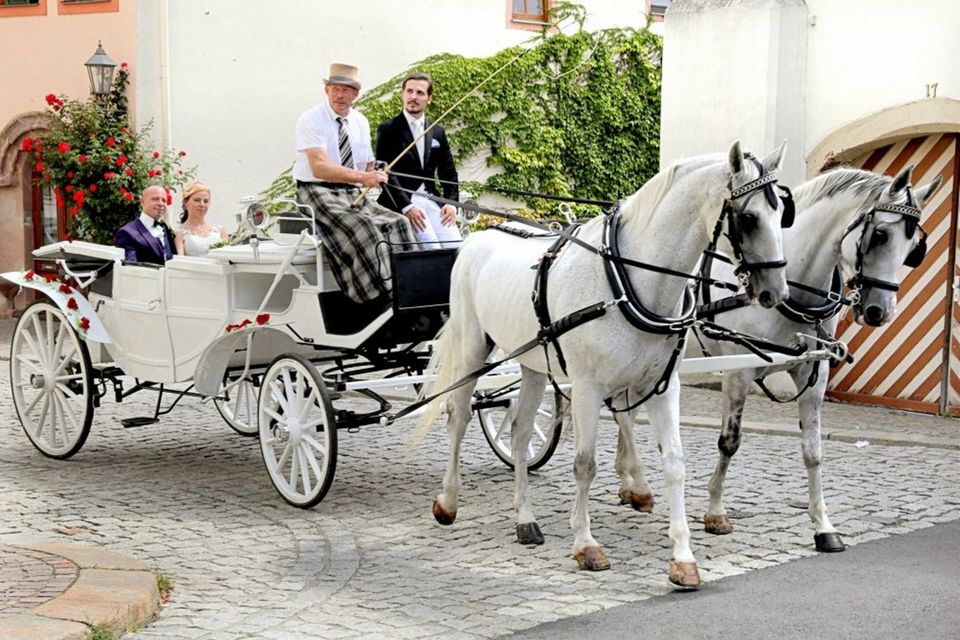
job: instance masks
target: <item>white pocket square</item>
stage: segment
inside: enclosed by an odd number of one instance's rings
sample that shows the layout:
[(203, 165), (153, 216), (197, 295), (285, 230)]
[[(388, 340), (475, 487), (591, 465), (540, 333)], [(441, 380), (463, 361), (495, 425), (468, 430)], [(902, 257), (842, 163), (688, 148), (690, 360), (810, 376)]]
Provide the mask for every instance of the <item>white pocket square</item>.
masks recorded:
[(434, 139), (432, 140), (431, 141), (431, 148), (438, 148), (440, 147), (440, 143), (435, 139)]

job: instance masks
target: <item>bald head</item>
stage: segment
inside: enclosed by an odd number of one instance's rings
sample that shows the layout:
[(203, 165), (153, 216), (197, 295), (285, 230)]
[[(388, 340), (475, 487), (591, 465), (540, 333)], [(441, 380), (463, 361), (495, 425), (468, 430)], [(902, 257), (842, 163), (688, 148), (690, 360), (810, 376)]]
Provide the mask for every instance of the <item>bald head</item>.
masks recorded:
[(162, 186), (156, 185), (151, 185), (144, 190), (141, 197), (141, 206), (143, 212), (155, 220), (161, 219), (166, 211), (167, 195), (166, 191)]

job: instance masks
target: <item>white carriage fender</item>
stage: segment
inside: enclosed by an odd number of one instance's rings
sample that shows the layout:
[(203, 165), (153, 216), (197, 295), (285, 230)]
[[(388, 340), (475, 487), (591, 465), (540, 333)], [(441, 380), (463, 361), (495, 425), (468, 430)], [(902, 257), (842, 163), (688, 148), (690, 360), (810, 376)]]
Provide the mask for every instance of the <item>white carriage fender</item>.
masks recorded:
[(244, 377), (250, 365), (249, 359), (252, 353), (251, 343), (255, 333), (270, 332), (279, 333), (287, 337), (286, 333), (280, 330), (279, 325), (259, 326), (253, 325), (246, 328), (236, 330), (226, 333), (207, 346), (201, 355), (194, 373), (193, 379), (195, 391), (204, 396), (211, 397), (219, 395), (223, 389), (223, 378), (232, 355), (242, 346), (246, 346), (247, 359), (243, 373), (239, 377)]
[(59, 280), (48, 281), (41, 276), (30, 271), (25, 272), (8, 272), (0, 274), (0, 276), (22, 287), (40, 291), (58, 306), (76, 331), (83, 339), (104, 343), (111, 343), (111, 339), (105, 327), (91, 304), (79, 290), (69, 287), (69, 292), (60, 289), (65, 284)]

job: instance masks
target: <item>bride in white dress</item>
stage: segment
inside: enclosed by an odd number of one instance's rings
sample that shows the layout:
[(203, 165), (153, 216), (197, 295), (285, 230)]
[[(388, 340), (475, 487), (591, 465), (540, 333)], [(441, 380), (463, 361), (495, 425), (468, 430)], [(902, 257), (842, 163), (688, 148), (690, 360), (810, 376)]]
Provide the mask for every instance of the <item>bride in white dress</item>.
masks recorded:
[(210, 188), (200, 183), (193, 183), (186, 188), (183, 193), (183, 210), (180, 216), (180, 224), (175, 233), (174, 244), (179, 255), (202, 257), (206, 256), (212, 244), (227, 239), (228, 233), (222, 226), (208, 224), (205, 219), (210, 203)]

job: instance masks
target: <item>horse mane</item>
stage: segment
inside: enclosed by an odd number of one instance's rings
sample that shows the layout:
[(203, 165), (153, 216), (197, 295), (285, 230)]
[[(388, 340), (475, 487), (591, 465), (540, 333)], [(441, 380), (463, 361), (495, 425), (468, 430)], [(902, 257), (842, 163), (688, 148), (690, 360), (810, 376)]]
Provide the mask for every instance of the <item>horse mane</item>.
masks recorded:
[(822, 198), (828, 198), (844, 193), (863, 200), (876, 198), (893, 182), (891, 177), (864, 170), (847, 167), (839, 167), (823, 173), (797, 187), (793, 194), (798, 212), (807, 208)]
[(716, 163), (722, 157), (714, 154), (694, 157), (674, 162), (667, 169), (657, 173), (636, 192), (623, 201), (620, 212), (627, 218), (642, 217), (648, 220), (663, 200), (678, 176), (708, 164)]

